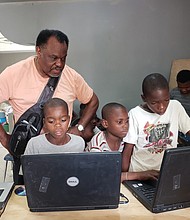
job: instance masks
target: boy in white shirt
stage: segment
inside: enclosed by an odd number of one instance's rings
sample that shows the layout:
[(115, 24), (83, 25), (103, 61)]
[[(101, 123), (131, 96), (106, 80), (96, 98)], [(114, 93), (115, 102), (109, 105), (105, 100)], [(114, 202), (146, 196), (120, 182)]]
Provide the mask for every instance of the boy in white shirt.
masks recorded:
[(186, 133), (190, 134), (190, 119), (182, 105), (176, 100), (170, 100), (170, 96), (168, 83), (164, 76), (158, 73), (154, 73), (145, 77), (142, 84), (142, 90), (143, 94), (141, 96), (144, 102), (145, 103), (130, 110), (129, 115), (129, 124), (130, 124), (128, 133), (124, 139), (127, 144), (126, 145), (123, 152), (122, 169), (124, 173), (122, 173), (122, 180), (127, 180), (140, 179), (138, 180), (154, 179), (158, 179), (159, 172), (165, 148), (170, 148), (177, 147), (178, 130), (186, 134)]

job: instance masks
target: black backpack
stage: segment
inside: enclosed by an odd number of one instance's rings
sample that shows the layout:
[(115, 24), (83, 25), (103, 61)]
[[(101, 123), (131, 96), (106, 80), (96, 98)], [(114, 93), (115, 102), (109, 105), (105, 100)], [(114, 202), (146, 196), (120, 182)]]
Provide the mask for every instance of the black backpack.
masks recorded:
[(58, 83), (59, 77), (51, 77), (48, 81), (47, 85), (46, 85), (41, 94), (41, 95), (36, 104), (35, 104), (31, 107), (25, 112), (23, 113), (14, 126), (11, 137), (9, 145), (12, 155), (18, 158), (24, 153), (26, 146), (28, 142), (31, 138), (40, 134), (43, 124), (43, 109), (44, 103), (52, 97), (55, 89)]

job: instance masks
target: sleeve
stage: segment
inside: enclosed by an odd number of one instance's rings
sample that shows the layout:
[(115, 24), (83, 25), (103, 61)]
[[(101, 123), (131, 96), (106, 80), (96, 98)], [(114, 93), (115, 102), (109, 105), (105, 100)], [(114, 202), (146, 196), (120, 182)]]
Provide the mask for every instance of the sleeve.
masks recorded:
[(77, 98), (80, 102), (84, 104), (88, 103), (91, 99), (93, 95), (93, 89), (91, 88), (80, 74), (77, 74), (76, 89), (77, 94)]
[(123, 140), (124, 142), (136, 145), (137, 144), (138, 134), (138, 121), (136, 117), (135, 112), (133, 112), (133, 109), (129, 111), (129, 129), (127, 134), (125, 138), (123, 138)]
[(177, 106), (178, 104), (177, 108), (179, 112), (179, 131), (180, 131), (185, 134), (189, 131), (190, 131), (190, 118), (186, 112), (184, 108), (181, 104), (180, 102), (176, 102), (178, 103)]
[(102, 131), (100, 131), (100, 132), (93, 136), (90, 142), (87, 143), (87, 147), (86, 147), (85, 151), (92, 152), (102, 152), (102, 150), (99, 141)]
[(12, 95), (11, 91), (13, 90), (11, 88), (13, 87), (12, 82), (13, 84), (13, 79), (11, 71), (11, 68), (9, 67), (5, 69), (0, 75), (0, 103), (4, 101), (5, 101), (9, 100)]
[(84, 152), (85, 150), (85, 142), (83, 138), (79, 136), (77, 136), (78, 140), (78, 144), (79, 143), (77, 147), (79, 148), (75, 150), (77, 151), (75, 152)]
[(34, 148), (35, 144), (34, 143), (34, 138), (36, 137), (32, 138), (28, 141), (24, 154), (25, 155), (31, 155), (35, 154), (35, 149)]

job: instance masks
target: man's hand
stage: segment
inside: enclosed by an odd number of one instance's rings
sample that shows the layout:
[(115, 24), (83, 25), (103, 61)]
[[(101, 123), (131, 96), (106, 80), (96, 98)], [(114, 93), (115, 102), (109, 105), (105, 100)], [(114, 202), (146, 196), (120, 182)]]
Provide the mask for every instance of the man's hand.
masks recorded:
[(77, 127), (78, 126), (72, 126), (74, 127), (70, 127), (68, 130), (68, 133), (74, 134), (82, 137), (83, 132), (82, 134), (83, 131), (79, 131)]

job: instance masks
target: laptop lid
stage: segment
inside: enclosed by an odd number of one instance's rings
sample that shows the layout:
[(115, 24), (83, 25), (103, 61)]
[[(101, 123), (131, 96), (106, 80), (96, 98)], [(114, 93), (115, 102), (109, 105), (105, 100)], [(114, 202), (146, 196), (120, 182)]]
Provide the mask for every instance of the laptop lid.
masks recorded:
[(8, 201), (8, 199), (9, 199), (13, 189), (14, 185), (14, 183), (12, 182), (0, 182), (0, 217), (1, 215), (4, 210), (4, 208), (5, 208)]
[(144, 185), (146, 189), (151, 186), (154, 187), (149, 181), (143, 181), (145, 182), (137, 181), (127, 181), (123, 184), (129, 188), (138, 200), (146, 207), (151, 211), (156, 213), (161, 212), (174, 210), (182, 208), (190, 207), (190, 151), (190, 147), (181, 147), (179, 148), (173, 148), (165, 150), (165, 151), (161, 167), (160, 172), (159, 178), (157, 183), (153, 200), (151, 204), (148, 201), (144, 196), (141, 190), (137, 189)]
[(190, 147), (181, 147), (179, 148), (175, 148), (166, 150), (161, 168), (159, 181), (157, 187), (156, 193), (153, 206), (153, 210), (154, 212), (174, 210), (174, 209), (185, 208), (190, 206)]
[(70, 210), (117, 208), (119, 203), (121, 168), (121, 154), (118, 152), (112, 152), (94, 153), (85, 152), (81, 153), (50, 154), (28, 155), (23, 155), (21, 158), (28, 205), (31, 211), (47, 211)]

